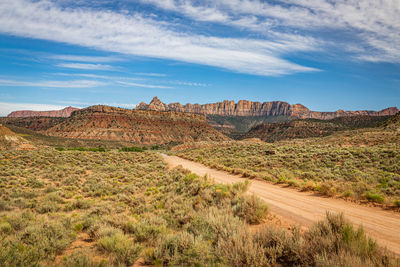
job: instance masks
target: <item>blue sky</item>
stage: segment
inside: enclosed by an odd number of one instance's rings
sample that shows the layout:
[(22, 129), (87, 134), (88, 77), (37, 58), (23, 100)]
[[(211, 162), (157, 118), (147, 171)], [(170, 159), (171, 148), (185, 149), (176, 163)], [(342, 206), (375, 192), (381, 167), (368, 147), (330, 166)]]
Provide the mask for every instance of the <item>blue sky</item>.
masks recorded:
[(313, 110), (323, 111), (368, 109), (375, 110), (400, 105), (400, 0), (276, 0), (272, 1), (250, 0), (92, 0), (1, 0), (0, 5), (0, 116), (7, 115), (10, 111), (22, 109), (45, 110), (70, 106), (83, 107), (95, 104), (104, 104), (131, 108), (142, 101), (148, 102), (156, 94), (163, 102), (200, 103), (246, 99), (260, 102), (277, 100), (303, 104)]

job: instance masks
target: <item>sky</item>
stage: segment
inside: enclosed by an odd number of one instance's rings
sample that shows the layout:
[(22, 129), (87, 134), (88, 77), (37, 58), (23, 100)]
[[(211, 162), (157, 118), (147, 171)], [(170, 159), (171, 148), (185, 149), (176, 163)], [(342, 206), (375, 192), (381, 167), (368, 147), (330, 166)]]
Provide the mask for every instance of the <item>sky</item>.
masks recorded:
[(315, 111), (356, 110), (378, 110), (400, 104), (400, 0), (193, 0), (0, 0), (0, 117), (14, 110), (54, 110), (68, 106), (83, 107), (100, 104), (131, 108), (143, 101), (148, 102), (156, 95), (165, 103), (211, 103), (225, 100), (284, 101), (294, 104), (300, 103)]

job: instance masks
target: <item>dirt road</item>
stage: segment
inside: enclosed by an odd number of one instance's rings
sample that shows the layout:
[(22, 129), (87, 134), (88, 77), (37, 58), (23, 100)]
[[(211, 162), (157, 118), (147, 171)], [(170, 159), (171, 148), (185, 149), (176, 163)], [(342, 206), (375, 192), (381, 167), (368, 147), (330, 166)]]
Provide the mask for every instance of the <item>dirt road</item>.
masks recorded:
[[(312, 193), (302, 192), (298, 192), (297, 190), (283, 187), (252, 179), (249, 193), (253, 193), (268, 203), (272, 212), (283, 217), (287, 221), (299, 224), (305, 227), (325, 216), (326, 211), (338, 213), (342, 212), (353, 224), (357, 226), (362, 225), (367, 233), (378, 241), (379, 245), (385, 246), (390, 250), (400, 255), (400, 214), (378, 208), (362, 206), (342, 200), (316, 196)], [(243, 178), (221, 171), (214, 170), (198, 163), (187, 160), (174, 156), (163, 155), (164, 160), (172, 167), (180, 165), (186, 169), (201, 176), (208, 175), (213, 178), (216, 182), (223, 183), (233, 183), (243, 181)]]

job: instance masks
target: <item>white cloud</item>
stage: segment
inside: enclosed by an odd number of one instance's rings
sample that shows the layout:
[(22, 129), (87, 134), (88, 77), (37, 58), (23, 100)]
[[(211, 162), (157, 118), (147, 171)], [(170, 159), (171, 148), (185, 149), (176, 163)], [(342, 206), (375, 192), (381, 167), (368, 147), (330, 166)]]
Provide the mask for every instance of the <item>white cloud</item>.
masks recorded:
[[(120, 14), (115, 12), (84, 9), (60, 8), (55, 4), (48, 1), (8, 0), (1, 0), (0, 5), (0, 32), (20, 36), (43, 39), (67, 43), (127, 54), (166, 59), (213, 66), (243, 73), (272, 76), (303, 72), (317, 71), (316, 69), (300, 65), (282, 58), (287, 54), (302, 51), (312, 51), (316, 49), (318, 44), (313, 38), (297, 37), (292, 36), (292, 41), (276, 36), (273, 42), (246, 38), (223, 38), (176, 32), (169, 28), (167, 23), (143, 17), (137, 14), (131, 15)], [(214, 15), (210, 14), (211, 18), (216, 19)]]
[(88, 80), (84, 80), (62, 81), (33, 81), (35, 82), (28, 81), (24, 81), (8, 80), (0, 79), (0, 86), (25, 87), (35, 87), (58, 88), (88, 88), (106, 85), (106, 84), (98, 81)]
[(158, 77), (165, 77), (168, 75), (161, 73), (135, 73), (135, 75), (143, 76)]
[(174, 87), (168, 86), (159, 85), (143, 84), (139, 83), (127, 82), (120, 81), (117, 83), (124, 85), (134, 87), (148, 88), (161, 89), (170, 89)]
[(21, 103), (14, 103), (0, 102), (0, 116), (6, 116), (10, 113), (14, 111), (21, 110), (27, 110), (42, 111), (55, 110), (59, 110), (65, 108), (65, 106), (56, 105), (44, 104)]
[(195, 87), (207, 87), (210, 85), (208, 84), (195, 82), (179, 81), (170, 81), (171, 84), (175, 84), (179, 85)]
[(118, 57), (108, 56), (110, 57), (92, 56), (88, 56), (68, 55), (52, 55), (48, 57), (51, 59), (66, 61), (86, 62), (98, 63), (115, 62), (119, 61), (123, 61), (123, 59)]
[(56, 65), (59, 67), (68, 68), (78, 69), (93, 70), (104, 70), (108, 71), (117, 70), (117, 68), (113, 66), (109, 65), (99, 64), (93, 64), (75, 63), (61, 63)]
[(360, 53), (355, 53), (358, 58), (363, 60), (374, 61), (400, 62), (400, 1), (395, 0), (279, 0), (273, 3), (259, 0), (206, 0), (202, 1), (188, 0), (170, 0), (166, 1), (150, 0), (141, 0), (141, 2), (148, 3), (167, 10), (180, 13), (195, 20), (220, 23), (266, 34), (278, 34), (284, 31), (291, 31), (306, 30), (310, 34), (318, 34), (320, 30), (340, 30), (353, 36), (354, 40), (337, 40), (339, 45), (347, 41), (359, 46)]

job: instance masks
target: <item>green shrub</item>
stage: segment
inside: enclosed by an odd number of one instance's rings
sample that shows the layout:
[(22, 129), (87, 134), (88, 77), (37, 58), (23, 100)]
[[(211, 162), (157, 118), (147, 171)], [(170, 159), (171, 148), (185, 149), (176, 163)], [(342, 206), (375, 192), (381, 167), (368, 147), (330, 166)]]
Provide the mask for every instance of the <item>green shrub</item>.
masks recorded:
[(241, 267), (243, 266), (260, 267), (269, 265), (269, 259), (266, 258), (262, 246), (253, 241), (253, 237), (250, 233), (246, 231), (246, 228), (243, 228), (233, 233), (227, 238), (222, 239), (222, 238), (218, 240), (217, 249), (217, 253), (223, 258), (227, 261), (229, 266)]
[(144, 152), (144, 149), (140, 147), (135, 147), (135, 146), (133, 147), (124, 147), (120, 149), (120, 151), (127, 152)]
[(0, 233), (4, 234), (8, 234), (12, 232), (12, 228), (11, 225), (7, 222), (0, 222)]
[(39, 253), (42, 258), (50, 258), (56, 254), (60, 252), (68, 246), (74, 237), (72, 230), (70, 229), (70, 225), (65, 222), (46, 221), (41, 223), (35, 223), (29, 226), (23, 231), (22, 240), (25, 244), (33, 246), (37, 249)]
[(63, 258), (63, 266), (68, 267), (103, 267), (108, 266), (107, 262), (104, 261), (104, 260), (98, 263), (97, 262), (93, 262), (89, 255), (87, 251), (79, 251), (67, 256)]
[(130, 239), (125, 235), (121, 233), (116, 233), (109, 236), (105, 236), (99, 239), (97, 243), (99, 248), (103, 250), (111, 255), (115, 264), (118, 265), (125, 264), (123, 265), (131, 266), (138, 259), (142, 249), (140, 245), (136, 244)]
[(60, 210), (60, 208), (55, 202), (47, 200), (43, 200), (37, 205), (35, 209), (38, 213), (42, 214), (46, 213), (55, 212)]
[(380, 203), (384, 203), (385, 200), (383, 196), (379, 194), (373, 192), (369, 192), (369, 191), (364, 194), (364, 195), (366, 199), (372, 202)]
[(349, 190), (345, 190), (347, 191), (343, 192), (343, 196), (346, 197), (350, 197), (354, 196), (354, 195), (353, 191)]
[(254, 195), (248, 196), (247, 195), (240, 198), (232, 207), (234, 215), (241, 218), (250, 224), (257, 224), (261, 222), (266, 216), (268, 212), (268, 205), (264, 202)]
[(205, 241), (200, 237), (195, 238), (193, 235), (185, 231), (174, 234), (170, 234), (162, 238), (157, 242), (158, 244), (154, 250), (150, 260), (157, 265), (160, 264), (170, 266), (215, 266), (220, 261), (214, 254), (210, 243)]
[(136, 224), (132, 224), (131, 227), (130, 231), (134, 233), (135, 238), (138, 242), (149, 241), (153, 241), (161, 234), (165, 233), (167, 228), (166, 227), (166, 222), (159, 218), (150, 217), (152, 218), (145, 218)]
[(35, 247), (29, 246), (17, 241), (13, 242), (8, 242), (0, 241), (0, 266), (28, 266), (26, 267), (35, 266), (39, 266), (40, 256), (38, 251)]

